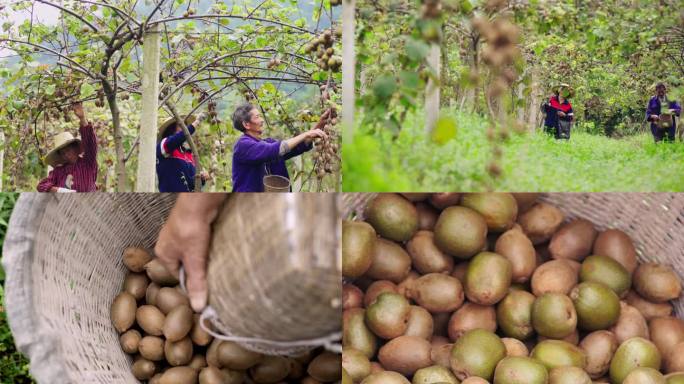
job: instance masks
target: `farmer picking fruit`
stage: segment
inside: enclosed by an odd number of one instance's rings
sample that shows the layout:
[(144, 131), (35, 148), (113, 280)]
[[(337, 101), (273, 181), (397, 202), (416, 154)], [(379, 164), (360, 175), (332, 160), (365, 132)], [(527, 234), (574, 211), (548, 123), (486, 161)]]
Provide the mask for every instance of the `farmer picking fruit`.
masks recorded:
[(81, 138), (76, 138), (69, 132), (63, 132), (55, 136), (53, 148), (44, 158), (45, 163), (53, 168), (49, 173), (47, 178), (41, 180), (36, 188), (40, 192), (96, 192), (97, 164), (97, 143), (93, 126), (87, 119), (81, 103), (77, 103), (72, 106), (75, 115), (79, 118), (80, 126), (79, 130)]
[(546, 115), (544, 123), (544, 131), (549, 134), (553, 134), (556, 139), (569, 139), (571, 126), (574, 116), (572, 106), (569, 100), (572, 96), (573, 92), (568, 84), (561, 84), (559, 88), (546, 104), (542, 105), (542, 110)]
[[(656, 95), (649, 100), (646, 113), (646, 120), (650, 122), (651, 131), (656, 142), (665, 141), (673, 142), (675, 138), (676, 126), (676, 121), (675, 116), (680, 116), (681, 112), (681, 107), (675, 100), (669, 101), (666, 94), (666, 87), (664, 83), (658, 83), (656, 86)], [(662, 107), (667, 105), (667, 108)]]

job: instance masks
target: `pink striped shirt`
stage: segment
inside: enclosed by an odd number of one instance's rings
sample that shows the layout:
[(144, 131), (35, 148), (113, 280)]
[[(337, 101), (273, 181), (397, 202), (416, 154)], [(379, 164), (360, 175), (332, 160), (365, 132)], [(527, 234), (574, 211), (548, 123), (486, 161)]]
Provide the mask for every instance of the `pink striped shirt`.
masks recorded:
[[(81, 138), (81, 146), (83, 153), (78, 159), (75, 164), (67, 164), (59, 165), (49, 172), (48, 177), (40, 181), (37, 187), (38, 192), (50, 192), (51, 187), (64, 188), (68, 188), (80, 192), (92, 192), (96, 191), (97, 166), (97, 145), (95, 133), (92, 124), (88, 123), (87, 125), (81, 125), (79, 129)], [(66, 185), (68, 181), (72, 182), (70, 186)]]

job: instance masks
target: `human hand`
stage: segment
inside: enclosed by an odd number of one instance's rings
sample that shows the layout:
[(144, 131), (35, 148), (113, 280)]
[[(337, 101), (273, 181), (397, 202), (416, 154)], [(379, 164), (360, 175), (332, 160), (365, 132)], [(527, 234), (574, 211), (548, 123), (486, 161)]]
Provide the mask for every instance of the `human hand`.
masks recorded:
[(210, 179), (210, 177), (209, 173), (205, 171), (201, 171), (200, 173), (200, 177), (202, 181), (206, 181)]
[(85, 121), (85, 113), (83, 109), (83, 106), (81, 102), (79, 102), (74, 104), (73, 103), (72, 107), (74, 114), (78, 117), (80, 121)]
[(305, 133), (306, 134), (307, 140), (312, 140), (316, 138), (320, 138), (325, 139), (327, 138), (327, 134), (323, 131), (321, 129), (315, 128)]
[(659, 120), (659, 116), (654, 114), (655, 115), (651, 115), (651, 119), (655, 121), (658, 121)]
[(558, 114), (560, 117), (565, 117), (566, 115), (567, 114), (562, 111), (559, 111)]
[(57, 188), (56, 192), (61, 193), (75, 193), (76, 191), (71, 189), (63, 188)]
[(187, 276), (186, 287), (193, 311), (200, 312), (207, 304), (207, 293), (206, 270), (209, 243), (211, 238), (211, 224), (217, 216), (220, 205), (225, 198), (225, 194), (195, 193), (184, 193), (179, 195), (177, 200), (166, 222), (161, 230), (154, 250), (156, 255), (173, 275), (178, 277), (180, 264), (182, 263)]

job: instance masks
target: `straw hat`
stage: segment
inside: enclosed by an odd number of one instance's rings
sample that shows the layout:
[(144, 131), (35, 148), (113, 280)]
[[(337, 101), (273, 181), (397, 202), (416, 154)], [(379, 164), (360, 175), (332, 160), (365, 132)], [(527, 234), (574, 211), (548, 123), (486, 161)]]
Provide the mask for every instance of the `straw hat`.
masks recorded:
[(566, 89), (567, 89), (569, 93), (568, 98), (572, 98), (574, 95), (574, 90), (569, 84), (565, 83), (561, 83), (559, 86), (559, 90)]
[(44, 159), (45, 164), (50, 166), (55, 167), (63, 163), (64, 161), (62, 157), (59, 153), (60, 150), (74, 143), (79, 143), (79, 145), (81, 141), (79, 138), (75, 138), (70, 132), (62, 132), (54, 137), (53, 145), (53, 149), (48, 152)]
[[(176, 122), (176, 119), (172, 117), (164, 122), (160, 127), (158, 133), (158, 140), (162, 139), (163, 132), (170, 126)], [(185, 121), (186, 126), (194, 122), (195, 120), (195, 115), (190, 115), (186, 116)]]

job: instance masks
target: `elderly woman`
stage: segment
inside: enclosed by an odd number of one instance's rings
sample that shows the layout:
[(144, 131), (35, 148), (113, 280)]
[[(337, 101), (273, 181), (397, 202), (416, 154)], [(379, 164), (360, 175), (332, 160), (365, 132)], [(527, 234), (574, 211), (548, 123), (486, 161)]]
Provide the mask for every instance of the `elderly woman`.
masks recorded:
[[(668, 101), (666, 94), (666, 87), (664, 83), (658, 83), (656, 86), (656, 95), (649, 100), (646, 113), (646, 120), (651, 122), (651, 131), (656, 142), (664, 141), (662, 140), (673, 142), (675, 138), (676, 126), (676, 121), (675, 116), (680, 116), (681, 112), (681, 106), (675, 101)], [(671, 123), (663, 124), (663, 119), (671, 120)]]
[(324, 113), (315, 128), (289, 139), (280, 141), (272, 138), (262, 138), (264, 121), (258, 109), (250, 103), (245, 103), (237, 108), (233, 115), (233, 127), (243, 133), (234, 145), (233, 152), (232, 179), (234, 192), (264, 192), (263, 178), (268, 174), (280, 176), (289, 179), (289, 175), (285, 164), (286, 160), (302, 154), (312, 149), (312, 142), (314, 138), (324, 138), (328, 136), (320, 129), (331, 112), (330, 109)]
[[(159, 131), (159, 138), (156, 149), (156, 156), (157, 160), (156, 167), (158, 182), (158, 187), (160, 192), (192, 192), (195, 188), (195, 181), (196, 167), (192, 152), (186, 141), (186, 137), (181, 127), (173, 117), (162, 124)], [(186, 116), (186, 121), (187, 127), (191, 135), (194, 134), (195, 130), (201, 123), (206, 118), (206, 114), (202, 113), (195, 120), (194, 116)], [(201, 177), (203, 183), (207, 180), (208, 175), (202, 172)]]
[(53, 167), (46, 178), (40, 181), (37, 187), (38, 192), (92, 192), (96, 190), (97, 167), (97, 144), (93, 126), (87, 120), (81, 102), (73, 105), (74, 114), (78, 117), (80, 124), (79, 130), (81, 139), (75, 138), (68, 132), (61, 133), (55, 137), (53, 149), (45, 156), (45, 163)]
[(568, 84), (561, 84), (559, 88), (546, 104), (543, 105), (543, 110), (546, 114), (544, 131), (549, 134), (553, 134), (556, 139), (569, 139), (570, 135), (570, 127), (574, 117), (572, 106), (569, 99), (572, 95), (572, 90)]

